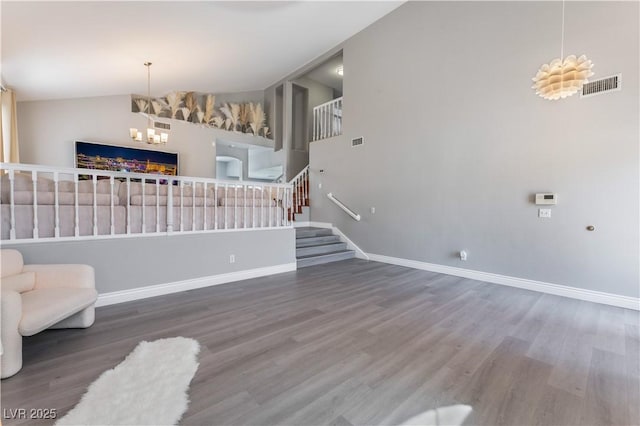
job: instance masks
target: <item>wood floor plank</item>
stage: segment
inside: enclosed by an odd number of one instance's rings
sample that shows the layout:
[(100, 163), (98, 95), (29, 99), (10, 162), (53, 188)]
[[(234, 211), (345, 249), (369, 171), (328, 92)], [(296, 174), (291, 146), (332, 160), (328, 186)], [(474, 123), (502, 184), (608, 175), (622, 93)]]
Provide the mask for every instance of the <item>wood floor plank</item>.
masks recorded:
[(625, 357), (626, 361), (626, 373), (627, 389), (629, 401), (629, 422), (633, 425), (640, 425), (640, 326), (628, 324), (625, 326), (626, 331), (626, 353)]
[(592, 303), (581, 302), (574, 318), (570, 333), (566, 334), (549, 379), (549, 385), (561, 389), (584, 398), (591, 362), (591, 358), (598, 330), (599, 314), (600, 310), (594, 307)]
[(629, 395), (627, 389), (626, 364), (625, 357), (616, 353), (593, 348), (591, 365), (585, 398), (585, 402), (582, 419), (582, 424), (597, 425), (630, 425), (628, 413)]
[[(189, 388), (190, 405), (181, 422), (186, 425), (252, 425), (303, 424), (348, 426), (400, 424), (418, 414), (447, 405), (468, 404), (473, 410), (465, 424), (498, 425), (638, 424), (640, 400), (640, 326), (637, 312), (397, 266), (355, 259), (290, 272), (97, 309), (95, 326), (85, 330), (50, 330), (24, 339), (24, 368), (19, 374), (1, 382), (2, 408), (56, 408), (62, 415), (79, 401), (87, 386), (106, 370), (120, 363), (140, 341), (175, 336), (193, 337), (200, 342), (199, 368)], [(53, 423), (3, 418), (4, 425)]]

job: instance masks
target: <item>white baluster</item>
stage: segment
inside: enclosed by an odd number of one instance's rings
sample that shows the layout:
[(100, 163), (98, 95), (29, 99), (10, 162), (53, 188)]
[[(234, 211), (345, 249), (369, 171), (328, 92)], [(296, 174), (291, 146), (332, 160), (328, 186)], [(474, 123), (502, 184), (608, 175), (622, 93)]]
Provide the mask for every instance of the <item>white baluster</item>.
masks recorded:
[(207, 231), (207, 182), (203, 182), (204, 189), (202, 190), (204, 191), (203, 196), (203, 230)]
[(286, 189), (285, 199), (286, 209), (285, 207), (286, 216), (285, 214), (286, 220), (287, 227), (290, 224), (292, 217), (290, 217), (288, 213), (292, 211), (291, 207), (292, 199), (292, 187), (288, 186)]
[(328, 138), (329, 136), (329, 127), (328, 123), (329, 117), (329, 105), (325, 105), (324, 110), (324, 114), (325, 118), (324, 123), (324, 138)]
[(335, 104), (332, 102), (329, 106), (330, 110), (329, 125), (330, 138), (331, 137), (335, 136), (334, 130), (335, 110)]
[(242, 228), (247, 228), (247, 220), (248, 222), (247, 215), (248, 211), (247, 202), (247, 195), (248, 185), (244, 185), (243, 188), (243, 224)]
[(275, 204), (276, 212), (276, 226), (281, 226), (281, 209), (279, 204), (280, 200), (280, 187), (277, 187), (276, 192), (276, 200)]
[(318, 132), (318, 125), (317, 108), (314, 108), (313, 113), (313, 139), (314, 141), (318, 140), (317, 136)]
[(54, 235), (57, 239), (60, 237), (59, 212), (59, 175), (58, 171), (53, 173), (54, 185), (54, 210), (55, 222)]
[(265, 198), (264, 190), (264, 186), (261, 186), (261, 193), (260, 191), (261, 196), (260, 203), (261, 207), (260, 214), (260, 227), (264, 227), (264, 196)]
[(217, 183), (214, 183), (214, 229), (218, 230), (218, 199), (217, 194), (218, 196), (217, 187)]
[(180, 180), (180, 231), (183, 232), (184, 230), (184, 221), (185, 223), (184, 216), (184, 192), (185, 188), (183, 180)]
[(233, 185), (235, 186), (234, 197), (234, 229), (238, 229), (238, 185)]
[(166, 214), (167, 222), (166, 227), (167, 225), (167, 233), (172, 234), (174, 226), (173, 225), (174, 218), (173, 205), (173, 179), (168, 177), (167, 182), (167, 210)]
[(223, 211), (224, 213), (224, 229), (228, 229), (228, 220), (227, 222), (228, 216), (228, 184), (225, 184), (224, 207)]
[(15, 241), (16, 237), (15, 212), (15, 201), (14, 196), (15, 188), (14, 190), (15, 185), (14, 183), (15, 171), (12, 169), (9, 170), (10, 194), (10, 214), (11, 218), (10, 227), (10, 239)]
[(342, 130), (341, 128), (343, 111), (342, 102), (342, 98), (339, 98), (338, 103), (338, 135), (340, 135), (342, 134)]
[(156, 231), (154, 232), (159, 233), (160, 231), (160, 182), (159, 178), (155, 178), (156, 196)]
[(74, 175), (75, 203), (75, 223), (74, 234), (77, 238), (79, 235), (79, 202), (78, 198), (79, 194), (78, 192), (79, 180), (79, 176), (76, 172)]
[(142, 234), (146, 233), (146, 203), (145, 199), (146, 195), (146, 179), (141, 179), (142, 199)]
[(252, 228), (255, 228), (256, 216), (257, 209), (256, 206), (255, 196), (256, 188), (254, 184), (252, 187), (252, 205), (251, 214), (252, 224)]
[(195, 201), (196, 187), (196, 183), (197, 182), (193, 181), (191, 182), (192, 188), (192, 231), (196, 231), (196, 223), (195, 218), (196, 220), (195, 209)]
[(115, 224), (114, 203), (114, 192), (115, 180), (113, 176), (111, 176), (110, 179), (110, 231), (111, 235), (115, 235)]
[(97, 175), (94, 174), (92, 179), (93, 185), (93, 236), (98, 235), (98, 229), (97, 208)]
[(304, 193), (303, 206), (306, 206), (306, 200), (307, 200), (309, 196), (308, 191), (308, 168), (306, 168), (303, 174), (303, 183)]
[(303, 196), (302, 177), (300, 177), (297, 182), (298, 195), (297, 198), (297, 208), (296, 212), (300, 210), (298, 209), (302, 206), (303, 202), (302, 200)]
[(130, 179), (127, 175), (126, 180), (126, 197), (127, 219), (127, 223), (126, 230), (127, 234), (131, 234), (131, 216), (130, 209), (131, 211), (130, 204)]
[(38, 216), (37, 193), (37, 171), (32, 171), (33, 195), (33, 238), (35, 239), (39, 238), (38, 229)]
[(272, 225), (272, 204), (271, 193), (272, 187), (268, 187), (268, 198), (267, 202), (268, 208), (268, 227), (271, 227)]

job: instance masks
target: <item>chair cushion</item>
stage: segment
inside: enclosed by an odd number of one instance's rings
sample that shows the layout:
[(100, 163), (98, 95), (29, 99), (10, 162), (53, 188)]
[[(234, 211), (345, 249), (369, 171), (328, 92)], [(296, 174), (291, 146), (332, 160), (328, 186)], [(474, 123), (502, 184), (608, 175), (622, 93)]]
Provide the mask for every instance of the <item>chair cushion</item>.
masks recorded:
[(2, 290), (8, 290), (15, 291), (21, 293), (29, 291), (34, 289), (35, 283), (35, 272), (26, 272), (2, 278), (1, 282), (1, 286)]
[(95, 303), (97, 297), (97, 293), (95, 289), (80, 288), (42, 288), (22, 293), (22, 317), (18, 329), (21, 335), (26, 336), (31, 336), (82, 310)]

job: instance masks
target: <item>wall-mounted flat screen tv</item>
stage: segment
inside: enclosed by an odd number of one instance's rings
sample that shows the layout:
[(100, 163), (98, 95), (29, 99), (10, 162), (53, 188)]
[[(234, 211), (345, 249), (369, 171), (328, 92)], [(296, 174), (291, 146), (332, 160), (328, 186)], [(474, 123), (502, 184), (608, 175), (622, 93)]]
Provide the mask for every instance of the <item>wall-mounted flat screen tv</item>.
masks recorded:
[(115, 171), (169, 175), (177, 176), (178, 172), (178, 154), (174, 153), (128, 147), (100, 144), (81, 141), (75, 141), (75, 157), (76, 167), (81, 168)]

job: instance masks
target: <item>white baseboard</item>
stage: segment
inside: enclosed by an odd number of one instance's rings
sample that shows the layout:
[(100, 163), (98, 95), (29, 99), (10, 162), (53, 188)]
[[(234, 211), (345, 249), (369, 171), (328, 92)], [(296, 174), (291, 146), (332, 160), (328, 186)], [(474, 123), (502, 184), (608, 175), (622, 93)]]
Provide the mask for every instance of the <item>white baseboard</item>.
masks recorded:
[(336, 227), (331, 226), (333, 233), (339, 236), (342, 241), (347, 243), (347, 248), (355, 251), (355, 257), (366, 260), (370, 260), (370, 257), (351, 240), (341, 231)]
[(96, 306), (106, 306), (131, 301), (174, 293), (233, 282), (281, 273), (288, 272), (296, 270), (296, 263), (283, 264), (228, 273), (186, 280), (162, 284), (148, 286), (125, 290), (99, 294)]
[(406, 259), (368, 253), (369, 260), (450, 275), (519, 288), (566, 297), (581, 300), (636, 310), (640, 310), (640, 299), (631, 297), (561, 285), (491, 273), (441, 265)]

